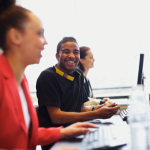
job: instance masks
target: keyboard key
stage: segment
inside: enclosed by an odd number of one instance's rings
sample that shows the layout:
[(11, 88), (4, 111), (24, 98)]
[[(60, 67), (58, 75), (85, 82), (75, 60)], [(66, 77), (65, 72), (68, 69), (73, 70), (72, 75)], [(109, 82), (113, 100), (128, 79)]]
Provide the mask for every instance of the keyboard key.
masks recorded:
[(117, 137), (116, 130), (114, 125), (110, 125), (110, 129), (112, 134), (113, 139), (117, 139)]
[[(117, 130), (115, 126), (116, 125), (109, 125), (103, 124), (101, 125), (100, 125), (99, 129), (95, 130), (96, 131), (91, 131), (87, 132), (82, 141), (82, 146), (83, 146), (85, 150), (98, 149), (105, 149), (122, 145), (125, 145), (126, 143), (126, 141), (124, 141), (120, 143), (119, 136), (118, 138)], [(118, 143), (117, 141), (118, 139)]]
[(99, 133), (99, 131), (97, 129), (94, 133), (94, 138), (93, 139), (94, 141), (98, 141)]
[(123, 110), (120, 112), (120, 115), (123, 121), (127, 121), (129, 116), (129, 110), (127, 109)]

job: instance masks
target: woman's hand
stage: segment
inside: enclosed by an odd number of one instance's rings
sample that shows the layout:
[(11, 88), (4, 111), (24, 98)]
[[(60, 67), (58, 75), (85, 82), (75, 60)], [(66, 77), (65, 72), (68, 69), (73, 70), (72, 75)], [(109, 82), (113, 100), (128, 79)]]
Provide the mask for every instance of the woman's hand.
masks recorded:
[(111, 100), (108, 98), (104, 98), (103, 101), (106, 101), (104, 102), (109, 101)]
[(87, 122), (81, 122), (83, 123), (79, 122), (77, 123), (75, 123), (67, 127), (60, 130), (60, 135), (62, 139), (66, 139), (75, 137), (77, 136), (87, 134), (85, 133), (91, 130), (88, 128), (98, 128), (98, 127), (91, 123)]
[(110, 104), (112, 106), (116, 104), (117, 103), (113, 102), (108, 98), (104, 98), (103, 101), (105, 101), (104, 106), (106, 106), (110, 107)]
[[(110, 107), (111, 107), (117, 103), (110, 101), (106, 101), (104, 105), (105, 106)], [(110, 106), (110, 105), (111, 105), (112, 106)]]

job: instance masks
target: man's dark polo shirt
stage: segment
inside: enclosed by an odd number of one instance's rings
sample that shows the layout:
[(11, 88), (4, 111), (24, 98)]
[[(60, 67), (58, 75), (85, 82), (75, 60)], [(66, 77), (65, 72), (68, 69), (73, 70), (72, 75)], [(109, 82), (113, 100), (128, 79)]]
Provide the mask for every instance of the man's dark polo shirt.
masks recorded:
[(74, 77), (74, 80), (73, 81), (69, 80), (63, 76), (62, 76), (57, 73), (56, 72), (55, 66), (54, 66), (47, 69), (42, 72), (37, 80), (36, 86), (37, 92), (38, 101), (39, 105), (39, 122), (41, 127), (56, 127), (61, 125), (66, 126), (69, 124), (61, 124), (57, 125), (52, 123), (46, 107), (47, 106), (52, 106), (59, 107), (61, 111), (70, 112), (80, 112), (81, 110), (81, 108), (84, 102), (88, 101), (88, 98), (84, 88), (84, 79), (83, 74), (81, 70), (76, 68), (72, 75), (70, 76)]

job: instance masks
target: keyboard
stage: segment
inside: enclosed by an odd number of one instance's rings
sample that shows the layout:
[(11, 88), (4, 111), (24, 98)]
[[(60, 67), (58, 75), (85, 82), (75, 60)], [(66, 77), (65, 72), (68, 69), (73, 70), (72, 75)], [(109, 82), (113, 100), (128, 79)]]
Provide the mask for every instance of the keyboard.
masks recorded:
[(129, 109), (124, 109), (126, 110), (122, 110), (120, 113), (120, 117), (123, 119), (121, 120), (128, 122), (129, 114)]
[(115, 131), (117, 130), (115, 126), (116, 125), (110, 124), (112, 125), (101, 124), (99, 128), (93, 131), (90, 131), (86, 133), (83, 139), (81, 144), (84, 149), (85, 150), (95, 150), (99, 149), (100, 150), (109, 149), (123, 145), (127, 144), (127, 141), (122, 137), (118, 136), (117, 132)]

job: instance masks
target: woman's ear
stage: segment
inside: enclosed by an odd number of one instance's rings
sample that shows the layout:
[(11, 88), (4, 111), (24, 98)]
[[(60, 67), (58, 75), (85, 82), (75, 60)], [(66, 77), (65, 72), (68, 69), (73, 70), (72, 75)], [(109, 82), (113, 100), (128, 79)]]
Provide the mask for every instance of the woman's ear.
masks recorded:
[(21, 41), (21, 33), (17, 30), (13, 28), (9, 30), (7, 36), (8, 34), (8, 38), (9, 42), (15, 45), (19, 45)]
[(84, 64), (84, 60), (81, 58), (80, 57), (80, 61), (83, 65)]

